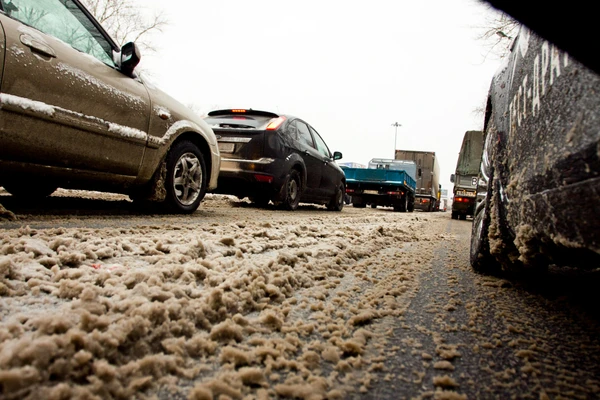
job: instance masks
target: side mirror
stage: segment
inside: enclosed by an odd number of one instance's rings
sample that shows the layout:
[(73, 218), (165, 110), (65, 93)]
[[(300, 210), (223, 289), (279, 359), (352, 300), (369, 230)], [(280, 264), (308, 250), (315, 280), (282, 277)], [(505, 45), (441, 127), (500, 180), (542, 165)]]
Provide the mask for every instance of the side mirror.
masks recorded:
[(338, 160), (342, 159), (342, 153), (338, 151), (335, 151), (333, 155), (333, 160)]
[(134, 68), (140, 63), (141, 55), (139, 49), (134, 42), (130, 42), (122, 46), (121, 53), (121, 59), (120, 68), (121, 72), (129, 76), (133, 75)]
[(450, 182), (453, 183), (455, 183), (455, 174), (451, 174), (450, 178)]

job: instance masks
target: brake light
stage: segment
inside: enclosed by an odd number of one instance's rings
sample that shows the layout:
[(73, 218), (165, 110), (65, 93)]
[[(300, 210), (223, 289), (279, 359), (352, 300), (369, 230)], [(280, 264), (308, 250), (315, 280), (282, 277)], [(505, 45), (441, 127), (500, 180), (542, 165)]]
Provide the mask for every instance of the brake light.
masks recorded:
[(354, 193), (354, 189), (348, 189), (347, 187), (346, 192), (347, 193)]
[(244, 113), (247, 111), (244, 109), (232, 109), (231, 112), (234, 113)]
[(273, 176), (260, 174), (255, 174), (254, 176), (257, 182), (266, 183), (272, 183), (273, 179)]
[(268, 125), (266, 129), (267, 130), (275, 130), (277, 129), (282, 125), (286, 118), (282, 116), (280, 116), (280, 117), (272, 119)]
[(454, 199), (456, 200), (454, 201), (458, 202), (462, 202), (465, 200), (461, 197), (458, 197)]

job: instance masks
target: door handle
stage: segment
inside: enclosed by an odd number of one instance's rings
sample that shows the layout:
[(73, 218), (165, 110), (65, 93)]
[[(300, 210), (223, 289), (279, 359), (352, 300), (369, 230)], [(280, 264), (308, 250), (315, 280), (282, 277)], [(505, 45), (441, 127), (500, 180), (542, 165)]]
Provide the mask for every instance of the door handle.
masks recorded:
[(20, 39), (21, 43), (28, 47), (33, 51), (41, 54), (45, 56), (55, 58), (56, 54), (54, 50), (47, 44), (42, 42), (27, 34), (21, 34)]

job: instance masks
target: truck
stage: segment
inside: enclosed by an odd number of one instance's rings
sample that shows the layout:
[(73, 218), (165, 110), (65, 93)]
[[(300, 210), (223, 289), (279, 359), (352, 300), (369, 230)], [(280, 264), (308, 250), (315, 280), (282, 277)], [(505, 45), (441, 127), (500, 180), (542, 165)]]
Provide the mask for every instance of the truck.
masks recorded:
[(369, 205), (373, 208), (380, 206), (393, 207), (394, 211), (409, 212), (414, 211), (416, 182), (415, 178), (416, 166), (414, 162), (380, 158), (375, 158), (369, 161), (368, 168), (343, 168), (346, 178), (346, 193), (351, 197), (353, 207), (364, 208)]
[(440, 172), (439, 165), (435, 152), (429, 151), (395, 150), (395, 160), (412, 161), (416, 164), (416, 174), (415, 178), (416, 182), (415, 205), (415, 209), (428, 212), (435, 211), (438, 207), (438, 193), (440, 189), (439, 180), (439, 176)]
[(450, 175), (450, 180), (454, 185), (453, 193), (454, 197), (451, 214), (452, 219), (460, 219), (465, 220), (468, 216), (473, 217), (475, 208), (477, 183), (483, 148), (483, 132), (472, 130), (465, 133), (463, 139), (456, 166), (455, 173)]

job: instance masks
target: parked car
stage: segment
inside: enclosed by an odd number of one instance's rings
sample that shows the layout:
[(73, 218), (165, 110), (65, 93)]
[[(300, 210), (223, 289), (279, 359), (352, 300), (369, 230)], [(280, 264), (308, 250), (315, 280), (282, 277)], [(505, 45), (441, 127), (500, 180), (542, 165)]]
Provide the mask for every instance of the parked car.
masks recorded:
[(164, 203), (175, 212), (193, 212), (199, 205), (207, 189), (214, 189), (217, 185), (220, 157), (215, 135), (204, 121), (175, 100), (143, 80), (134, 70), (141, 57), (134, 42), (119, 47), (78, 0), (0, 0), (0, 185), (13, 195), (28, 199), (49, 196), (57, 187), (126, 193), (135, 199), (148, 199)]
[(342, 158), (342, 154), (338, 152), (331, 153), (324, 140), (311, 125), (296, 117), (251, 109), (227, 109), (209, 112), (205, 120), (211, 126), (218, 138), (219, 149), (223, 157), (219, 177), (219, 185), (215, 193), (235, 195), (241, 199), (247, 197), (259, 206), (265, 206), (271, 201), (289, 210), (295, 210), (300, 202), (325, 204), (329, 210), (341, 211), (344, 203), (345, 185), (345, 175), (335, 161)]
[(600, 190), (600, 77), (556, 47), (523, 27), (513, 44), (510, 55), (494, 77), (491, 84), (485, 117), (484, 147), (477, 188), (477, 199), (471, 241), (471, 264), (478, 271), (492, 271), (501, 268), (534, 271), (544, 270), (549, 264), (595, 268), (600, 264), (600, 207), (598, 201)]

